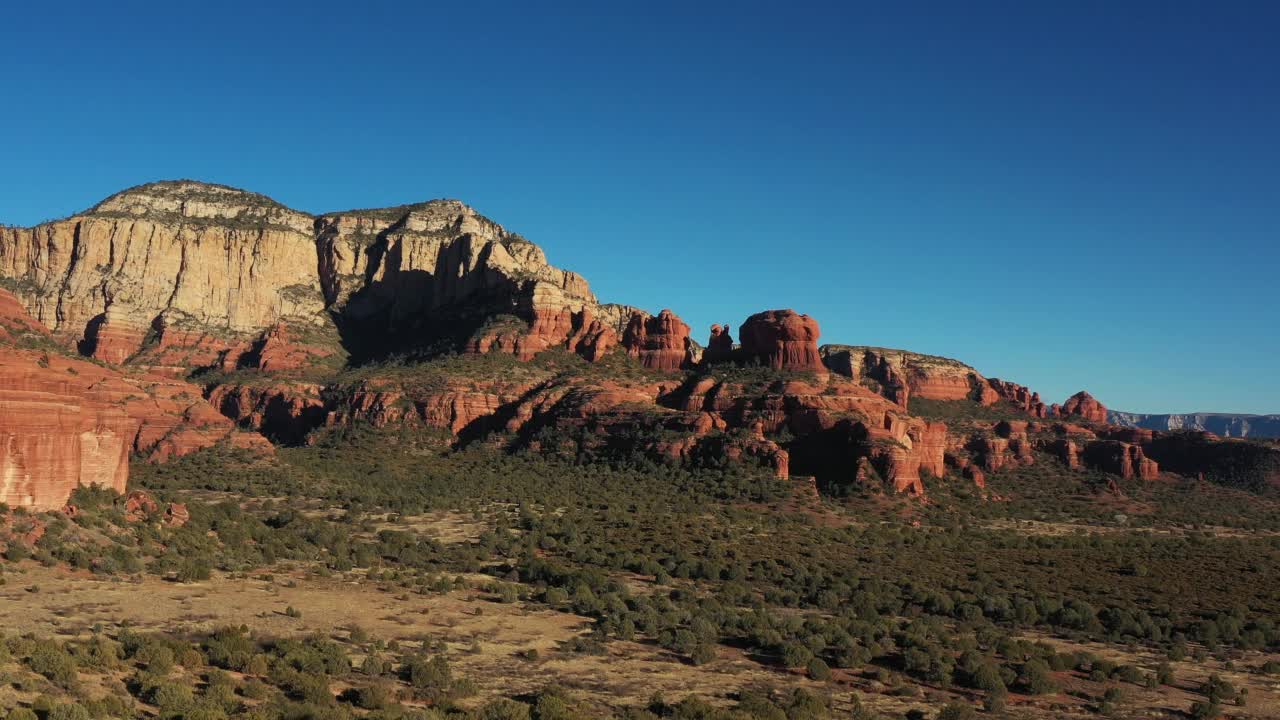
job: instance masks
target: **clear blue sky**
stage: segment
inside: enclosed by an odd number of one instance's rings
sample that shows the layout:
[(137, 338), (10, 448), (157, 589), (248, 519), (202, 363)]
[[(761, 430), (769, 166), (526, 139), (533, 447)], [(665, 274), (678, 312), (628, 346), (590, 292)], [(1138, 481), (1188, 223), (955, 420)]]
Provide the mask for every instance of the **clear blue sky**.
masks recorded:
[(553, 263), (584, 273), (602, 299), (677, 311), (703, 340), (709, 326), (767, 308), (793, 307), (820, 319), (824, 341), (893, 346), (958, 357), (989, 375), (1022, 381), (1056, 402), (1085, 387), (1110, 406), (1128, 410), (1280, 412), (1280, 293), (1280, 4), (1265, 2), (555, 3), (136, 3), (14, 3), (5, 8), (0, 40), (0, 221), (27, 225), (82, 209), (120, 188), (156, 179), (188, 177), (247, 187), (309, 212), (456, 196), (545, 247)]

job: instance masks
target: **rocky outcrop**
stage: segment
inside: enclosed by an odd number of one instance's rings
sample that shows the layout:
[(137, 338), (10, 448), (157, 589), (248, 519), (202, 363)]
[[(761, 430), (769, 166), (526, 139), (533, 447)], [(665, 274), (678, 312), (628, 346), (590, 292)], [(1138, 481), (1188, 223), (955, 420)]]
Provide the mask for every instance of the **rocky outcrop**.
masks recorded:
[(505, 323), (487, 325), (475, 334), (467, 344), (467, 351), (480, 354), (495, 352), (511, 354), (525, 361), (550, 348), (562, 347), (578, 354), (590, 361), (597, 361), (618, 344), (618, 336), (611, 326), (593, 316), (593, 311), (587, 307), (577, 311), (567, 308), (535, 308), (532, 312), (532, 320), (527, 326), (517, 318), (509, 316)]
[(664, 308), (657, 316), (646, 316), (640, 313), (633, 315), (623, 336), (622, 343), (628, 354), (638, 359), (643, 366), (650, 369), (672, 371), (691, 367), (693, 363), (689, 326), (671, 311)]
[(1060, 414), (1064, 416), (1075, 416), (1094, 423), (1105, 424), (1107, 420), (1107, 408), (1085, 391), (1081, 391), (1070, 397), (1061, 407)]
[(1159, 466), (1155, 461), (1148, 458), (1140, 446), (1113, 440), (1094, 440), (1085, 445), (1083, 453), (1084, 463), (1090, 467), (1128, 479), (1155, 480), (1159, 475)]
[(225, 441), (244, 446), (270, 449), (262, 437), (241, 435), (200, 397), (199, 391), (188, 383), (152, 373), (124, 373), (51, 350), (32, 350), (16, 345), (12, 328), (26, 327), (43, 334), (7, 292), (0, 290), (0, 305), (8, 314), (0, 325), (6, 329), (4, 341), (0, 341), (0, 501), (15, 507), (50, 509), (61, 507), (76, 486), (94, 484), (123, 491), (128, 477), (128, 459), (132, 452), (160, 460)]
[[(861, 378), (865, 382), (869, 381), (877, 391), (896, 404), (904, 408), (908, 405), (910, 390), (901, 370), (901, 366), (892, 362), (888, 356), (869, 349), (864, 352), (860, 362), (856, 362), (851, 352), (837, 358), (846, 362), (835, 362), (842, 370), (847, 368), (851, 377)], [(824, 361), (828, 368), (832, 367), (831, 356), (825, 356)]]
[(959, 438), (954, 444), (952, 465), (962, 469), (972, 466), (978, 467), (987, 472), (992, 472), (1007, 468), (1029, 465), (1035, 463), (1034, 444), (1030, 437), (1030, 424), (1026, 421), (1002, 421), (991, 425), (979, 426), (976, 431), (966, 437)]
[(944, 456), (946, 466), (954, 468), (965, 478), (971, 481), (977, 487), (981, 489), (986, 487), (985, 473), (968, 455), (948, 450)]
[(746, 358), (758, 361), (771, 368), (804, 371), (824, 371), (817, 345), (820, 332), (817, 321), (806, 315), (799, 314), (791, 310), (772, 310), (753, 315), (744, 322), (739, 331), (742, 353)]
[(953, 401), (975, 399), (978, 387), (985, 384), (985, 379), (972, 367), (952, 359), (901, 350), (866, 346), (825, 345), (819, 348), (824, 364), (832, 371), (849, 377), (871, 379), (887, 390), (886, 397), (893, 399), (902, 398), (901, 405), (906, 406), (905, 399), (910, 396), (931, 400)]
[(734, 345), (728, 324), (723, 325), (713, 324), (711, 327), (709, 340), (703, 354), (703, 361), (710, 363), (728, 362), (733, 359)]
[(493, 302), (497, 311), (531, 311), (535, 307), (569, 307), (575, 310), (598, 305), (583, 277), (551, 266), (538, 246), (507, 230), (457, 200), (437, 200), (419, 204), (383, 209), (334, 213), (320, 217), (316, 223), (320, 263), (320, 281), (327, 303), (344, 314), (357, 319), (384, 315), (394, 328), (428, 313), (465, 304), (474, 306)]
[(1053, 454), (1066, 466), (1070, 469), (1075, 470), (1081, 469), (1083, 466), (1080, 456), (1080, 449), (1078, 444), (1074, 440), (1064, 437), (1060, 437), (1049, 442), (1046, 449)]
[(294, 445), (302, 443), (312, 430), (324, 424), (329, 411), (320, 396), (322, 387), (314, 384), (281, 382), (263, 385), (221, 385), (211, 388), (207, 394), (207, 401), (223, 415), (237, 423), (242, 428), (255, 431), (276, 442)]
[[(305, 341), (297, 327), (285, 324), (275, 324), (265, 330), (261, 336), (250, 348), (246, 354), (234, 356), (237, 368), (245, 365), (244, 360), (249, 360), (249, 365), (263, 371), (275, 372), (296, 370), (335, 354), (333, 346), (312, 344)], [(225, 355), (221, 359), (224, 367), (228, 366), (229, 356)]]
[(817, 477), (819, 484), (829, 490), (867, 482), (881, 482), (895, 492), (924, 493), (923, 476), (941, 476), (945, 471), (946, 425), (910, 417), (898, 406), (855, 382), (833, 375), (813, 381), (781, 380), (763, 387), (739, 384), (718, 377), (713, 374), (693, 378), (660, 398), (662, 404), (682, 411), (707, 413), (724, 421), (726, 427), (758, 429), (765, 437), (788, 436), (789, 469), (792, 473)]
[(987, 385), (994, 393), (983, 393), (982, 398), (983, 404), (990, 405), (1003, 400), (1011, 403), (1036, 418), (1045, 418), (1052, 414), (1049, 407), (1042, 402), (1038, 393), (1033, 392), (1025, 386), (995, 378), (991, 378), (986, 381)]

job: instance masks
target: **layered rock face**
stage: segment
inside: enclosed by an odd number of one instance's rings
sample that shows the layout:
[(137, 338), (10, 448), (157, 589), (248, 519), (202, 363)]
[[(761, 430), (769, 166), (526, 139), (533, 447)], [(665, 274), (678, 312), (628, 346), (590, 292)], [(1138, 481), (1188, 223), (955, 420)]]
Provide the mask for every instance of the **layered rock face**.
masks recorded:
[(823, 362), (830, 370), (849, 377), (873, 379), (889, 390), (888, 398), (895, 399), (901, 395), (904, 408), (908, 395), (931, 400), (957, 400), (974, 399), (977, 386), (985, 380), (970, 366), (952, 359), (901, 350), (866, 346), (824, 345), (819, 349)]
[[(315, 222), (320, 283), (327, 305), (344, 323), (363, 326), (381, 334), (429, 332), (443, 336), (474, 323), (480, 327), (467, 342), (471, 350), (510, 352), (525, 359), (549, 347), (566, 346), (594, 360), (616, 345), (636, 309), (598, 302), (584, 277), (549, 265), (540, 247), (492, 222), (461, 202), (446, 199), (396, 208), (343, 212), (322, 216)], [(485, 328), (483, 320), (496, 315), (509, 315), (525, 323), (527, 328)]]
[(0, 289), (1, 327), (0, 340), (0, 501), (16, 507), (43, 509), (60, 508), (77, 485), (98, 485), (123, 491), (128, 477), (128, 457), (134, 452), (162, 460), (226, 440), (238, 445), (269, 450), (270, 446), (261, 437), (236, 434), (230, 423), (202, 400), (196, 387), (155, 373), (127, 374), (49, 350), (29, 349), (33, 344), (27, 334), (42, 338), (48, 333), (24, 312), (13, 297)]
[(901, 408), (858, 384), (835, 375), (810, 382), (780, 381), (762, 389), (719, 379), (714, 373), (696, 378), (660, 398), (661, 404), (687, 412), (702, 412), (724, 422), (726, 428), (747, 428), (771, 435), (784, 432), (796, 438), (787, 447), (790, 471), (816, 476), (823, 485), (833, 486), (872, 481), (868, 474), (873, 472), (894, 491), (923, 494), (922, 474), (943, 475), (947, 428), (943, 423), (923, 421), (905, 414)]
[(123, 492), (128, 476), (128, 454), (139, 423), (113, 404), (109, 395), (90, 391), (74, 378), (69, 378), (66, 370), (76, 366), (30, 354), (0, 348), (0, 501), (12, 507), (27, 507), (42, 510), (61, 507), (76, 486), (96, 484)]
[(689, 334), (691, 328), (670, 310), (664, 309), (658, 315), (647, 317), (639, 313), (633, 315), (623, 336), (622, 345), (632, 357), (636, 357), (645, 368), (672, 371), (690, 367), (693, 363), (693, 355)]
[(318, 322), (325, 305), (315, 283), (316, 254), (311, 219), (257, 194), (198, 183), (157, 183), (121, 192), (80, 215), (32, 228), (0, 228), (0, 275), (7, 277), (32, 315), (67, 341), (82, 342), (87, 355), (118, 363), (136, 352), (160, 317), (212, 328), (230, 336), (252, 334), (280, 321)]
[(320, 282), (327, 302), (357, 319), (386, 311), (393, 325), (418, 318), (426, 312), (468, 303), (475, 306), (488, 301), (506, 305), (505, 311), (531, 310), (535, 307), (569, 307), (577, 310), (598, 305), (584, 277), (549, 265), (540, 247), (488, 220), (463, 203), (453, 200), (439, 200), (415, 205), (378, 210), (342, 212), (323, 216), (316, 223), (320, 262)]
[[(279, 349), (284, 327), (325, 328), (333, 318), (368, 341), (379, 340), (428, 343), (430, 334), (445, 335), (504, 312), (524, 322), (523, 340), (481, 336), (476, 343), (528, 357), (547, 347), (570, 344), (587, 355), (599, 356), (616, 344), (635, 309), (598, 303), (582, 276), (549, 265), (540, 247), (504, 229), (458, 201), (442, 200), (404, 207), (333, 214), (317, 218), (289, 209), (261, 195), (204, 183), (178, 181), (154, 183), (127, 190), (74, 217), (30, 228), (0, 228), (0, 274), (34, 316), (66, 343), (77, 343), (84, 354), (116, 364), (136, 359), (139, 365), (198, 359), (209, 365), (231, 365), (256, 343)], [(291, 353), (284, 351), (266, 362), (271, 366)], [(165, 357), (156, 357), (158, 343), (170, 349)]]
[(548, 348), (563, 347), (582, 356), (589, 361), (598, 360), (618, 344), (618, 335), (610, 325), (594, 317), (591, 309), (586, 308), (576, 311), (569, 308), (549, 308), (535, 308), (532, 312), (532, 321), (526, 326), (520, 319), (512, 317), (508, 324), (486, 326), (473, 335), (466, 345), (468, 352), (480, 354), (495, 352), (511, 354), (526, 362)]
[(1156, 462), (1146, 457), (1143, 449), (1139, 446), (1113, 440), (1097, 440), (1087, 444), (1084, 450), (1084, 456), (1086, 464), (1106, 472), (1118, 475), (1125, 479), (1137, 478), (1144, 480), (1155, 480), (1159, 474), (1159, 467)]
[(1080, 391), (1068, 399), (1061, 407), (1059, 413), (1064, 416), (1077, 416), (1091, 422), (1102, 424), (1107, 424), (1107, 408), (1085, 391)]
[(283, 382), (271, 385), (220, 385), (211, 389), (207, 397), (209, 404), (224, 416), (235, 421), (242, 427), (259, 433), (277, 442), (288, 444), (301, 444), (310, 431), (324, 424), (328, 414), (327, 406), (320, 397), (321, 387), (316, 384)]
[(747, 357), (757, 359), (771, 368), (804, 371), (824, 371), (816, 341), (821, 334), (817, 321), (810, 317), (790, 310), (770, 310), (752, 315), (741, 326), (739, 332), (742, 353)]
[(1034, 417), (1043, 418), (1055, 413), (1042, 402), (1038, 393), (1033, 392), (1025, 386), (995, 378), (986, 380), (987, 387), (993, 392), (983, 394), (981, 398), (982, 404), (989, 405), (1002, 400), (1012, 403)]

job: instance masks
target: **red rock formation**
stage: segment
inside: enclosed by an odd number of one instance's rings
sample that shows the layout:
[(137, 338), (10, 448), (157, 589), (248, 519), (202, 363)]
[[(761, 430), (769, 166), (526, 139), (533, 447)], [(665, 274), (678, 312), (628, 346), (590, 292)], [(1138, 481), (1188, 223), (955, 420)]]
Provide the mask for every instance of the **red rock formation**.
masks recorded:
[(961, 454), (956, 451), (949, 450), (945, 454), (945, 464), (962, 472), (962, 476), (970, 480), (979, 488), (985, 488), (985, 473), (966, 455)]
[(623, 335), (622, 344), (629, 355), (638, 359), (645, 368), (672, 371), (689, 367), (693, 364), (688, 326), (670, 310), (664, 309), (656, 316), (645, 316), (640, 313), (633, 314)]
[(984, 436), (975, 438), (970, 441), (967, 447), (977, 458), (983, 469), (989, 472), (995, 472), (1009, 463), (1008, 448), (1008, 440), (1004, 439)]
[(1043, 418), (1050, 415), (1049, 408), (1043, 403), (1038, 394), (1033, 392), (1025, 386), (991, 377), (986, 383), (993, 393), (981, 392), (980, 401), (985, 405), (994, 404), (1001, 399), (1009, 401), (1034, 417)]
[(865, 374), (879, 383), (885, 397), (901, 407), (906, 408), (908, 404), (910, 392), (907, 382), (897, 372), (887, 357), (868, 351), (864, 367)]
[[(894, 492), (922, 496), (926, 493), (922, 478), (922, 471), (934, 477), (940, 477), (945, 474), (946, 425), (939, 422), (908, 423), (903, 437), (896, 442), (873, 442), (868, 457), (883, 479), (890, 484)], [(891, 436), (892, 430), (871, 432), (871, 438)]]
[(662, 397), (663, 404), (685, 411), (700, 411), (723, 417), (730, 427), (757, 427), (765, 434), (784, 432), (796, 438), (789, 446), (790, 468), (804, 475), (816, 475), (823, 484), (868, 481), (874, 474), (896, 492), (923, 493), (922, 472), (940, 477), (945, 470), (946, 425), (908, 417), (901, 408), (859, 384), (838, 375), (829, 375), (819, 382), (781, 381), (762, 389), (721, 382), (712, 377), (704, 378)]
[(468, 351), (474, 353), (502, 352), (512, 354), (526, 361), (543, 351), (555, 347), (563, 347), (582, 356), (589, 361), (596, 361), (618, 344), (617, 333), (603, 321), (595, 318), (589, 308), (576, 311), (566, 307), (535, 307), (532, 311), (532, 319), (527, 327), (489, 329), (480, 331), (467, 345)]
[(1033, 447), (1029, 437), (1029, 423), (1025, 421), (1001, 421), (995, 425), (994, 430), (999, 437), (1009, 440), (1008, 448), (1013, 454), (1013, 458), (1019, 465), (1028, 465), (1034, 463)]
[(1047, 449), (1061, 460), (1069, 469), (1076, 470), (1080, 469), (1082, 465), (1079, 448), (1075, 441), (1067, 438), (1058, 438), (1048, 444)]
[(138, 522), (142, 521), (159, 510), (159, 505), (149, 494), (143, 491), (132, 491), (126, 496), (124, 509), (126, 519), (131, 522)]
[(1064, 416), (1078, 416), (1088, 421), (1103, 424), (1107, 423), (1107, 408), (1085, 391), (1081, 391), (1071, 397), (1061, 406), (1060, 413)]
[(112, 309), (95, 317), (86, 325), (81, 348), (82, 353), (93, 358), (116, 364), (122, 363), (140, 350), (148, 333), (148, 326), (145, 319), (141, 319), (116, 309)]
[(190, 520), (190, 512), (185, 503), (170, 503), (166, 509), (163, 521), (165, 525), (172, 527), (181, 527), (187, 524)]
[(820, 331), (817, 321), (806, 315), (798, 314), (791, 310), (774, 310), (755, 314), (747, 319), (740, 328), (739, 334), (743, 354), (750, 358), (756, 358), (770, 367), (778, 369), (825, 372), (816, 344)]
[(1085, 464), (1102, 471), (1118, 475), (1125, 479), (1138, 478), (1144, 480), (1155, 480), (1159, 474), (1159, 468), (1156, 462), (1146, 457), (1141, 447), (1113, 440), (1096, 440), (1087, 443), (1084, 448), (1083, 457)]
[(48, 336), (48, 330), (30, 317), (25, 308), (12, 294), (4, 290), (0, 290), (0, 340), (9, 339), (17, 335), (32, 333), (43, 336)]
[(95, 484), (122, 491), (127, 481), (129, 449), (139, 424), (114, 403), (108, 394), (93, 390), (95, 376), (103, 371), (93, 364), (0, 347), (0, 501), (14, 507), (29, 507), (43, 510), (60, 508), (76, 486)]
[[(289, 325), (277, 323), (266, 330), (250, 352), (257, 368), (266, 371), (286, 371), (302, 368), (315, 361), (333, 355), (332, 349), (304, 342), (298, 329)], [(224, 357), (224, 363), (232, 353), (228, 352)]]
[(242, 427), (256, 431), (271, 439), (288, 444), (300, 444), (310, 431), (324, 424), (329, 411), (320, 396), (321, 387), (315, 384), (278, 382), (265, 385), (222, 385), (210, 389), (207, 399), (212, 406)]
[(728, 323), (724, 325), (712, 324), (709, 341), (703, 355), (703, 360), (708, 363), (726, 362), (733, 358), (733, 341)]
[(971, 367), (953, 359), (902, 350), (865, 346), (824, 345), (818, 348), (825, 366), (834, 372), (856, 379), (873, 380), (884, 396), (906, 407), (906, 397), (913, 396), (931, 400), (955, 401), (973, 399), (977, 385), (985, 386), (985, 380)]
[(405, 389), (390, 381), (370, 380), (347, 392), (346, 396), (329, 407), (323, 424), (330, 426), (346, 425), (365, 421), (377, 427), (400, 424), (438, 429), (457, 435), (474, 423), (497, 418), (499, 411), (518, 400), (534, 387), (530, 383), (500, 379), (474, 380), (459, 378), (438, 388), (419, 388)]
[[(127, 482), (129, 453), (135, 452), (159, 459), (189, 452), (229, 438), (234, 443), (270, 448), (259, 436), (239, 436), (229, 422), (201, 400), (198, 389), (187, 383), (154, 374), (126, 374), (89, 362), (52, 352), (39, 352), (0, 344), (0, 503), (49, 510), (63, 506), (75, 486), (95, 484), (123, 491)], [(5, 336), (13, 339), (15, 328), (39, 326), (24, 313), (4, 318)], [(0, 290), (0, 307), (14, 309), (13, 299)]]
[(1112, 426), (1108, 426), (1105, 430), (1101, 431), (1102, 436), (1108, 439), (1116, 440), (1132, 444), (1144, 445), (1151, 442), (1155, 436), (1155, 432), (1151, 430), (1142, 428), (1129, 428)]

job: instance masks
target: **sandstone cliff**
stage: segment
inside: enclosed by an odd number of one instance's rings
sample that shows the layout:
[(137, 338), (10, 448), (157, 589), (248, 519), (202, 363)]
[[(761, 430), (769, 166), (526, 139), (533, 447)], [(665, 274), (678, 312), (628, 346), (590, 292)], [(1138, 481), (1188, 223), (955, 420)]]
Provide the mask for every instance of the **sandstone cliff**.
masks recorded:
[(87, 354), (116, 363), (140, 350), (144, 340), (158, 322), (182, 324), (225, 335), (229, 343), (281, 321), (321, 323), (324, 302), (315, 285), (316, 254), (311, 219), (259, 195), (224, 187), (188, 182), (163, 182), (124, 191), (73, 217), (31, 228), (0, 228), (0, 273), (36, 319), (48, 326), (58, 337), (81, 344)]
[[(493, 315), (510, 314), (526, 324), (532, 351), (566, 342), (568, 334), (555, 327), (562, 315), (586, 313), (598, 326), (585, 332), (620, 337), (635, 309), (597, 301), (582, 276), (550, 266), (540, 248), (456, 201), (442, 200), (395, 208), (344, 212), (315, 217), (289, 209), (262, 195), (226, 187), (188, 181), (157, 182), (124, 191), (73, 217), (30, 228), (0, 228), (0, 282), (64, 343), (77, 343), (84, 354), (118, 364), (136, 358), (147, 365), (184, 360), (231, 366), (250, 347), (281, 335), (281, 327), (326, 328), (336, 322), (343, 331), (356, 334), (360, 351), (379, 340), (427, 345), (437, 334), (459, 342), (458, 333), (479, 328)], [(171, 349), (162, 359), (151, 352), (159, 344)], [(486, 343), (504, 350), (515, 344), (490, 340)]]
[(76, 486), (93, 484), (124, 491), (131, 453), (161, 460), (222, 442), (268, 451), (271, 447), (259, 436), (236, 433), (231, 423), (202, 400), (198, 388), (179, 380), (147, 372), (121, 372), (106, 366), (65, 355), (48, 338), (48, 331), (33, 320), (8, 292), (0, 290), (0, 501), (12, 506), (45, 509), (60, 507)]
[(933, 400), (956, 400), (977, 399), (980, 386), (986, 381), (974, 368), (953, 359), (888, 348), (828, 344), (819, 349), (824, 364), (832, 371), (848, 377), (874, 381), (888, 398), (897, 401), (905, 407), (909, 396)]

